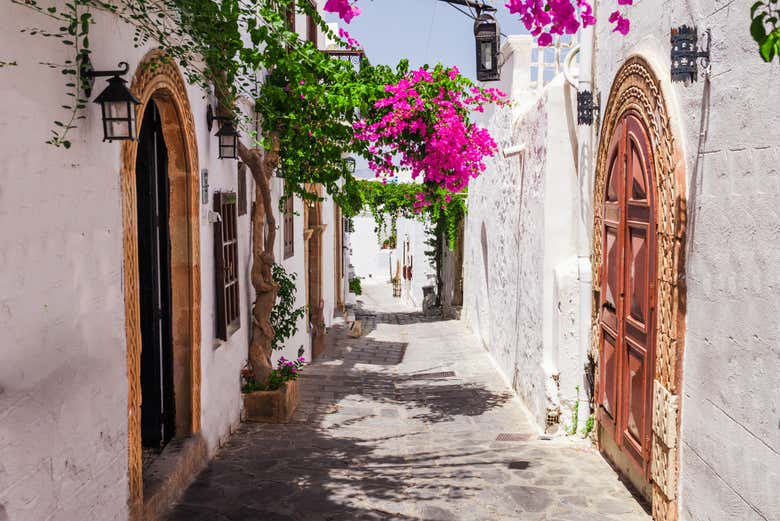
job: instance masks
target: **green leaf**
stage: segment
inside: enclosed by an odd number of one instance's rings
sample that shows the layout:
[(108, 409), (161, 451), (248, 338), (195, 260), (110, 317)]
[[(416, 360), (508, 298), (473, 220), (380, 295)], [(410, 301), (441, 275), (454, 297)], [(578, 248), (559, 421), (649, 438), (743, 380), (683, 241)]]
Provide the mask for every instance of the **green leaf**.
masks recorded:
[(762, 14), (753, 19), (750, 28), (751, 35), (757, 43), (761, 44), (765, 41), (767, 36), (766, 31), (763, 20), (766, 14)]
[(762, 58), (765, 62), (771, 62), (775, 55), (776, 51), (776, 45), (778, 42), (778, 35), (775, 33), (771, 33), (759, 47), (759, 51)]

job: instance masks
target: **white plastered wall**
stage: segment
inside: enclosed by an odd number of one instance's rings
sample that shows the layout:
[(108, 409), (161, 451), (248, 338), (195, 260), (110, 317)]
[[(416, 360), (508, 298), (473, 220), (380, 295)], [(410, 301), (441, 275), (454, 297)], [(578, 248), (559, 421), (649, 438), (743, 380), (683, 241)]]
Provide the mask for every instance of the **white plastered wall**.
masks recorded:
[[(487, 125), (499, 147), (499, 153), (488, 161), (487, 171), (470, 184), (465, 228), (463, 317), (470, 328), (482, 338), (483, 343), (534, 416), (540, 428), (545, 425), (548, 410), (562, 412), (561, 425), (571, 422), (571, 409), (577, 397), (576, 388), (582, 382), (582, 365), (579, 361), (575, 219), (576, 201), (576, 177), (564, 107), (563, 78), (559, 76), (539, 93), (529, 92), (531, 38), (512, 36), (504, 48), (503, 89), (510, 94), (514, 106), (497, 109), (487, 120)], [(501, 151), (519, 146), (523, 152), (505, 158)]]
[[(119, 179), (121, 146), (117, 143), (103, 143), (99, 106), (90, 102), (71, 137), (72, 149), (57, 149), (45, 144), (54, 120), (68, 117), (60, 105), (67, 101), (64, 75), (38, 62), (67, 60), (66, 48), (55, 40), (19, 34), (20, 27), (46, 27), (46, 19), (25, 8), (9, 4), (4, 7), (0, 44), (6, 58), (17, 61), (17, 66), (0, 69), (0, 92), (6, 101), (0, 109), (0, 134), (4, 164), (0, 177), (0, 395), (0, 516), (16, 521), (124, 519), (127, 515), (127, 381), (123, 273), (122, 205)], [(206, 100), (199, 88), (188, 88), (198, 145), (199, 171), (209, 169), (209, 199), (200, 206), (201, 320), (201, 431), (212, 453), (239, 420), (241, 404), (239, 374), (247, 354), (249, 317), (247, 292), (241, 291), (241, 328), (226, 343), (214, 340), (214, 293), (213, 228), (206, 218), (216, 190), (237, 190), (236, 161), (217, 159), (216, 140), (206, 128)], [(95, 68), (114, 69), (119, 61), (129, 62), (128, 82), (149, 48), (133, 48), (132, 29), (99, 12), (90, 33)], [(241, 286), (248, 288), (249, 252), (249, 215), (239, 217)], [(93, 98), (105, 85), (104, 79), (97, 79)]]

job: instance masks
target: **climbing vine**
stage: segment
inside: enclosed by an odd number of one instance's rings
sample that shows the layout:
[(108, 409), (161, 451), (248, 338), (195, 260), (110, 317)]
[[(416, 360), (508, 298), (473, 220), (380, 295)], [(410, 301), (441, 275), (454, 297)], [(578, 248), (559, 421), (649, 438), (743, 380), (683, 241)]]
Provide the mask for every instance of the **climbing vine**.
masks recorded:
[[(398, 217), (414, 219), (435, 224), (441, 222), (442, 230), (446, 232), (449, 249), (455, 249), (458, 227), (466, 212), (465, 193), (453, 194), (448, 193), (443, 189), (433, 189), (417, 183), (385, 183), (369, 180), (358, 180), (362, 203), (362, 207), (370, 212), (375, 221), (378, 235), (381, 237), (387, 234), (387, 223), (389, 218), (393, 229)], [(439, 203), (422, 206), (418, 203), (421, 194), (431, 195), (439, 198)]]
[(296, 296), (296, 274), (287, 272), (281, 265), (275, 264), (272, 273), (274, 282), (278, 285), (277, 301), (271, 312), (270, 321), (274, 329), (274, 336), (272, 342), (272, 350), (283, 350), (285, 341), (295, 335), (298, 330), (298, 321), (305, 315), (305, 306), (295, 308)]
[(759, 0), (752, 5), (751, 10), (751, 22), (750, 31), (753, 38), (759, 46), (759, 53), (762, 59), (766, 62), (771, 62), (776, 55), (780, 57), (780, 6), (777, 0)]

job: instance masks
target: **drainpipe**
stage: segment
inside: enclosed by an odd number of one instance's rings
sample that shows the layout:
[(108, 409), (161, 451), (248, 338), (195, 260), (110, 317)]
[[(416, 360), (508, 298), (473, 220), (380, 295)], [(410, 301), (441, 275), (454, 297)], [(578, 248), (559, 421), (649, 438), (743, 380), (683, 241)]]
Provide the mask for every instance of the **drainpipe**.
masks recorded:
[[(592, 306), (592, 277), (591, 254), (593, 211), (592, 197), (593, 173), (592, 163), (594, 155), (593, 147), (595, 143), (594, 136), (600, 121), (600, 117), (594, 117), (594, 126), (579, 126), (578, 131), (578, 202), (579, 212), (577, 222), (577, 255), (579, 290), (579, 360), (584, 372), (590, 351)], [(595, 36), (594, 26), (583, 29), (580, 47), (580, 61), (579, 90), (589, 90), (594, 93), (594, 102), (598, 102), (593, 75), (593, 67)], [(587, 387), (587, 379), (583, 377), (579, 399), (578, 429), (583, 429), (590, 414)], [(597, 8), (595, 0), (592, 8)]]

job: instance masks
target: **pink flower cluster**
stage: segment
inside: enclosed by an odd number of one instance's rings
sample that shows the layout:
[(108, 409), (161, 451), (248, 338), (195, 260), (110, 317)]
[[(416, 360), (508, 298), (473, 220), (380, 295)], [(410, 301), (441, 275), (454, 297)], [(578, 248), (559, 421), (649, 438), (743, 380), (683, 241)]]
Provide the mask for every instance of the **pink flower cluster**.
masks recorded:
[(345, 30), (339, 27), (339, 37), (347, 44), (350, 49), (357, 49), (362, 48), (360, 44), (356, 39), (351, 37), (351, 35)]
[(277, 370), (287, 370), (293, 373), (297, 373), (305, 363), (305, 358), (300, 356), (297, 360), (293, 361), (288, 360), (284, 357), (280, 357), (277, 363)]
[(592, 7), (587, 0), (508, 0), (506, 6), (512, 14), (519, 14), (523, 25), (536, 37), (539, 46), (546, 46), (552, 43), (552, 35), (574, 34), (579, 30), (580, 26), (587, 27), (595, 24), (596, 19), (593, 15)]
[[(398, 168), (408, 168), (415, 179), (421, 176), (425, 183), (456, 193), (466, 188), (470, 180), (480, 175), (485, 169), (484, 157), (495, 154), (497, 146), (487, 130), (472, 123), (468, 116), (473, 112), (483, 112), (486, 103), (504, 103), (505, 95), (496, 89), (460, 88), (461, 83), (453, 81), (460, 76), (457, 68), (434, 70), (434, 74), (424, 68), (411, 72), (395, 84), (385, 86), (386, 96), (375, 103), (376, 113), (369, 121), (365, 119), (354, 123), (355, 138), (370, 143), (369, 150), (377, 158), (368, 164), (378, 177), (391, 177)], [(418, 194), (417, 206), (425, 206), (424, 195)]]
[[(619, 10), (614, 10), (611, 14), (609, 18), (609, 22), (616, 24), (612, 32), (618, 32), (625, 36), (630, 30), (630, 20), (622, 15)], [(618, 4), (622, 6), (629, 5), (633, 5), (633, 0), (618, 0)]]
[(352, 19), (361, 13), (361, 9), (355, 5), (351, 4), (349, 0), (327, 0), (323, 10), (330, 12), (337, 13), (341, 19), (343, 19), (346, 23), (350, 23)]

